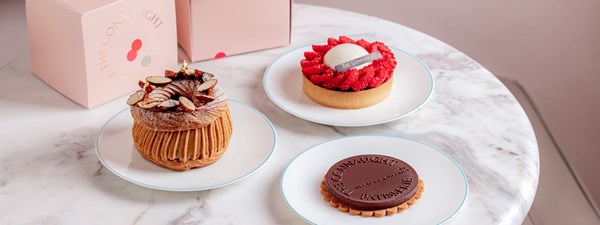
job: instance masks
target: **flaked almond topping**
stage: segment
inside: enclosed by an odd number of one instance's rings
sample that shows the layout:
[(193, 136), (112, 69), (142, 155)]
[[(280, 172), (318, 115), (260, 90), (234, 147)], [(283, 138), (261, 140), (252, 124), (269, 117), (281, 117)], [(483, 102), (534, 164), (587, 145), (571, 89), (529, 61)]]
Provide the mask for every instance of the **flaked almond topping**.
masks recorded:
[(202, 81), (205, 82), (206, 82), (214, 78), (214, 75), (210, 73), (204, 72), (201, 77)]
[(200, 70), (196, 69), (195, 72), (194, 77), (197, 79), (201, 79), (203, 74), (206, 73)]
[(140, 88), (144, 88), (148, 83), (146, 81), (140, 80), (138, 81), (138, 85)]
[[(147, 109), (155, 108), (162, 111), (171, 109), (175, 109), (179, 110), (179, 106), (184, 111), (192, 113), (198, 108), (217, 99), (214, 96), (216, 92), (214, 88), (217, 84), (218, 80), (214, 79), (214, 75), (195, 68), (188, 68), (188, 64), (185, 60), (178, 71), (164, 70), (164, 76), (150, 76), (137, 82), (141, 89), (130, 96), (127, 102), (128, 104)], [(175, 89), (179, 89), (175, 87), (164, 86), (174, 82), (178, 83), (180, 79), (193, 79), (193, 83), (197, 84), (193, 93)], [(165, 90), (171, 99), (155, 99), (151, 93), (158, 89)], [(187, 82), (182, 84), (188, 84)]]
[(127, 101), (127, 104), (131, 106), (139, 102), (144, 98), (145, 94), (145, 92), (141, 90), (139, 90), (137, 91), (131, 95), (130, 96)]
[(195, 98), (204, 102), (210, 102), (216, 99), (215, 98), (215, 97), (207, 95), (201, 94), (197, 95), (196, 94)]
[(178, 74), (179, 73), (169, 70), (165, 70), (165, 74), (164, 72), (165, 77), (172, 79), (176, 78)]
[(201, 101), (197, 99), (193, 101), (196, 108), (198, 108), (206, 104), (206, 102)]
[(179, 106), (180, 105), (179, 101), (173, 99), (169, 99), (159, 104), (157, 107), (160, 109), (166, 110), (167, 109)]
[(211, 89), (217, 85), (218, 80), (214, 79), (212, 79), (205, 82), (200, 85), (197, 86), (197, 91), (200, 92), (202, 92)]
[(190, 113), (195, 111), (196, 109), (196, 108), (193, 102), (187, 98), (183, 96), (180, 96), (179, 99), (180, 105), (183, 110)]
[(156, 87), (157, 86), (147, 84), (143, 89), (144, 89), (146, 93), (149, 93), (153, 91)]
[(141, 102), (140, 101), (137, 105), (142, 108), (147, 109), (152, 108), (162, 103), (162, 102), (157, 100), (155, 101)]
[(162, 76), (150, 76), (146, 78), (146, 82), (147, 81), (152, 84), (157, 85), (164, 85), (170, 83), (172, 80), (170, 78)]
[(196, 69), (192, 68), (187, 68), (185, 71), (185, 75), (188, 76), (194, 76), (195, 74)]
[(206, 95), (211, 96), (215, 96), (215, 90), (216, 89), (213, 88), (209, 89), (207, 92), (206, 90)]

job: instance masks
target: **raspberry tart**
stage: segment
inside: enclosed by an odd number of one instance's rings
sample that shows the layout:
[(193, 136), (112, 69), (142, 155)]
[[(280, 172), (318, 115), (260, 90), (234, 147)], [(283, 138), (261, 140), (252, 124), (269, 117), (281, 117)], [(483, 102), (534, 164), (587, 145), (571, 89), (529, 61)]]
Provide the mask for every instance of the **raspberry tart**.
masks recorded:
[(300, 60), (303, 76), (303, 90), (308, 97), (319, 104), (329, 107), (341, 109), (357, 109), (371, 106), (382, 101), (388, 96), (392, 89), (393, 73), (397, 63), (393, 53), (384, 43), (376, 41), (371, 43), (363, 39), (355, 40), (341, 35), (338, 39), (329, 38), (326, 45), (312, 45), (312, 51), (304, 52), (304, 59)]
[(151, 76), (139, 82), (140, 89), (130, 96), (127, 102), (131, 107), (131, 113), (134, 120), (132, 131), (135, 146), (139, 153), (147, 160), (159, 166), (173, 170), (182, 171), (209, 165), (218, 160), (225, 152), (232, 134), (232, 124), (226, 95), (217, 84), (218, 80), (211, 74), (197, 69), (188, 68), (185, 61), (179, 72), (165, 70), (165, 76)]

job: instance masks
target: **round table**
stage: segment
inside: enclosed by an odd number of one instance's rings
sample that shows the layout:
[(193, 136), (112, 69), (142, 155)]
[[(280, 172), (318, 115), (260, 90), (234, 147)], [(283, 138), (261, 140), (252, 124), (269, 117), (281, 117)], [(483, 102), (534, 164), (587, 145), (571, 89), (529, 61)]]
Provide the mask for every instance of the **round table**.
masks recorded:
[[(521, 224), (531, 205), (536, 191), (539, 173), (539, 157), (535, 135), (524, 111), (506, 87), (489, 71), (461, 52), (442, 42), (412, 29), (374, 17), (328, 8), (297, 4), (293, 6), (292, 38), (289, 46), (191, 64), (219, 75), (222, 85), (230, 97), (255, 107), (269, 118), (277, 130), (278, 144), (270, 160), (256, 173), (240, 182), (222, 188), (195, 192), (168, 192), (149, 189), (134, 185), (113, 175), (100, 164), (95, 154), (94, 143), (98, 131), (107, 120), (125, 107), (126, 96), (91, 110), (84, 109), (56, 92), (32, 74), (29, 54), (17, 57), (14, 61), (0, 70), (0, 75), (5, 85), (0, 92), (0, 107), (2, 111), (0, 135), (2, 146), (0, 153), (0, 200), (0, 224), (306, 224), (285, 205), (280, 192), (280, 178), (287, 164), (298, 154), (309, 147), (327, 140), (349, 135), (372, 134), (407, 137), (433, 146), (448, 154), (458, 162), (468, 178), (469, 190), (466, 205), (446, 224)], [(435, 79), (436, 87), (432, 98), (421, 110), (399, 120), (379, 125), (355, 128), (322, 125), (297, 118), (277, 107), (267, 96), (263, 88), (262, 78), (267, 66), (279, 56), (297, 47), (325, 40), (342, 35), (381, 41), (411, 53), (428, 65)]]

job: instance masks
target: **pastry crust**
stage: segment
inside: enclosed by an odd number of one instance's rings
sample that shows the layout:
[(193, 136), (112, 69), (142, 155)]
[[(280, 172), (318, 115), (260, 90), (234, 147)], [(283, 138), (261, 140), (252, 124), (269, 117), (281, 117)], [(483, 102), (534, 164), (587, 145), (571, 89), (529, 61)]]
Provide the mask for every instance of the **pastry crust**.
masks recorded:
[(192, 129), (177, 131), (160, 130), (148, 128), (135, 119), (132, 131), (135, 146), (138, 151), (145, 159), (165, 168), (178, 171), (183, 171), (209, 165), (218, 160), (224, 153), (229, 143), (232, 133), (232, 125), (229, 111), (226, 107), (224, 112), (212, 122), (205, 126), (200, 127), (196, 129)]
[(303, 89), (306, 95), (312, 100), (321, 105), (334, 108), (343, 109), (357, 109), (371, 106), (382, 101), (390, 94), (392, 87), (393, 77), (388, 80), (380, 86), (371, 89), (354, 92), (348, 92), (332, 90), (327, 89), (314, 84), (303, 75), (302, 74), (303, 84)]
[(412, 198), (405, 202), (397, 206), (389, 208), (377, 210), (365, 210), (355, 209), (347, 206), (340, 203), (330, 195), (327, 189), (325, 182), (325, 176), (320, 185), (320, 192), (323, 196), (325, 201), (328, 201), (329, 205), (343, 212), (348, 213), (352, 215), (360, 215), (364, 217), (380, 217), (392, 215), (398, 212), (406, 209), (410, 206), (415, 204), (417, 200), (421, 198), (424, 191), (424, 184), (423, 180), (419, 179), (418, 184), (418, 189), (416, 194)]

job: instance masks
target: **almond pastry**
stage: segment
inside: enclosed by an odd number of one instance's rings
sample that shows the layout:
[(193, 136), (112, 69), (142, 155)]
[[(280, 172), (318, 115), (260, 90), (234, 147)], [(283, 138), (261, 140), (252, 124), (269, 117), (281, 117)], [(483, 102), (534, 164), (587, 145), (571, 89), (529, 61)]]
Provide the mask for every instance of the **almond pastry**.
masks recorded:
[[(229, 143), (232, 133), (232, 123), (229, 111), (227, 97), (212, 75), (209, 80), (203, 80), (205, 72), (188, 67), (186, 61), (182, 67), (178, 72), (166, 70), (164, 77), (152, 76), (139, 83), (141, 89), (132, 94), (127, 102), (131, 107), (131, 113), (134, 120), (132, 131), (135, 147), (143, 158), (159, 166), (173, 170), (182, 171), (209, 165), (218, 160), (224, 153)], [(199, 86), (207, 87), (202, 90), (198, 90)]]

